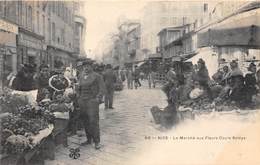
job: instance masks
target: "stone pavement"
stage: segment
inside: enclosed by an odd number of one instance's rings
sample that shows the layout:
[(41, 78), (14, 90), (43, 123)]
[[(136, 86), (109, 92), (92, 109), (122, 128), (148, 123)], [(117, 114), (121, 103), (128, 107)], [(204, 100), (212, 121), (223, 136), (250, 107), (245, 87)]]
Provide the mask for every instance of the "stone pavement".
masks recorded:
[(69, 148), (59, 146), (56, 149), (56, 157), (54, 161), (45, 160), (45, 164), (50, 165), (69, 165), (73, 164), (106, 165), (121, 165), (129, 163), (128, 160), (133, 159), (141, 152), (145, 137), (153, 134), (157, 134), (158, 130), (154, 128), (149, 111), (152, 106), (157, 105), (163, 108), (166, 104), (166, 99), (160, 88), (150, 89), (146, 86), (145, 86), (135, 90), (129, 90), (125, 87), (123, 91), (117, 92), (115, 94), (114, 105), (115, 109), (104, 110), (104, 106), (100, 105), (100, 120), (101, 140), (102, 148), (99, 150), (95, 150), (93, 146), (88, 146), (80, 147), (80, 158), (74, 160), (69, 157), (69, 149), (78, 147), (80, 143), (84, 142), (86, 140), (84, 132), (81, 131), (76, 135), (69, 137)]

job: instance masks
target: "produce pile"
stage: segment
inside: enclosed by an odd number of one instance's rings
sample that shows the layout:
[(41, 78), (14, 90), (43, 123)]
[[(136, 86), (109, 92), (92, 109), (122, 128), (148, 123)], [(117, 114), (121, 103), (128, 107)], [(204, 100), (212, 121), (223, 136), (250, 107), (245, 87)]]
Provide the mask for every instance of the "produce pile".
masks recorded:
[(239, 109), (236, 104), (236, 103), (229, 100), (224, 100), (218, 101), (216, 98), (213, 102), (209, 100), (209, 99), (206, 94), (202, 94), (201, 96), (195, 99), (189, 99), (179, 104), (185, 108), (191, 108), (192, 110), (206, 112), (206, 111), (210, 112), (214, 110), (217, 111), (229, 111), (237, 109)]
[(6, 117), (1, 119), (1, 126), (0, 130), (1, 144), (3, 147), (1, 152), (9, 154), (18, 154), (23, 152), (33, 147), (32, 141), (31, 137), (38, 134), (40, 130), (42, 130), (49, 127), (47, 126), (54, 121), (54, 115), (48, 111), (48, 106), (42, 106), (42, 105), (34, 107), (30, 105), (26, 105), (24, 106), (19, 107), (11, 113)]
[(28, 100), (24, 97), (23, 96), (15, 95), (11, 94), (12, 90), (7, 88), (4, 88), (3, 94), (1, 95), (0, 96), (0, 113), (4, 113), (7, 112), (12, 113), (16, 113), (16, 111), (17, 111), (19, 107), (24, 106), (28, 104)]

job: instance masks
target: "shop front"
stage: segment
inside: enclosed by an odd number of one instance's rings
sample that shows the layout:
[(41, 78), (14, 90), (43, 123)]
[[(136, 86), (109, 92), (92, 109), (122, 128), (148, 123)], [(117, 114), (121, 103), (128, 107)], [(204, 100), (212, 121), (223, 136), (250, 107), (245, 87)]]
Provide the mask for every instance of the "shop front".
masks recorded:
[(50, 62), (51, 69), (57, 68), (60, 62), (62, 62), (62, 63), (65, 67), (69, 67), (74, 66), (74, 64), (76, 61), (76, 55), (75, 55), (70, 52), (64, 51), (66, 50), (61, 50), (61, 49), (50, 46), (47, 46), (47, 50), (48, 54), (47, 52), (48, 59)]
[(1, 78), (0, 84), (1, 90), (4, 84), (5, 85), (6, 84), (8, 75), (13, 72), (14, 73), (18, 72), (17, 71), (17, 61), (16, 36), (18, 33), (18, 29), (17, 25), (10, 23), (4, 20), (0, 19), (0, 80)]
[(45, 62), (46, 51), (45, 51), (43, 43), (44, 41), (44, 37), (35, 33), (31, 32), (21, 28), (19, 28), (18, 41), (18, 66), (21, 66), (19, 65), (27, 63), (30, 64), (36, 64), (38, 67), (41, 63)]

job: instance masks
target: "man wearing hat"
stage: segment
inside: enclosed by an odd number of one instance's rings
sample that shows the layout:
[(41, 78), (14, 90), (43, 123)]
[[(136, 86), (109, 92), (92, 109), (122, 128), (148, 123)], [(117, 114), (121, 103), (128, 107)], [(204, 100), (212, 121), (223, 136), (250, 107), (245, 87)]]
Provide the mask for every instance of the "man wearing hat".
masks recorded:
[(108, 65), (107, 63), (106, 70), (103, 75), (106, 89), (105, 98), (105, 109), (111, 108), (109, 109), (114, 109), (113, 106), (113, 97), (115, 85), (116, 81), (117, 83), (117, 78), (112, 69), (112, 67), (109, 63)]
[(104, 82), (102, 76), (93, 71), (93, 65), (92, 67), (93, 62), (91, 60), (87, 60), (83, 62), (83, 72), (80, 74), (79, 79), (78, 99), (78, 103), (80, 108), (80, 114), (85, 130), (87, 138), (86, 142), (82, 143), (82, 145), (87, 145), (92, 143), (92, 139), (95, 144), (95, 148), (98, 149), (100, 148), (100, 141), (99, 120), (99, 105), (102, 101), (103, 96), (105, 88), (104, 87)]

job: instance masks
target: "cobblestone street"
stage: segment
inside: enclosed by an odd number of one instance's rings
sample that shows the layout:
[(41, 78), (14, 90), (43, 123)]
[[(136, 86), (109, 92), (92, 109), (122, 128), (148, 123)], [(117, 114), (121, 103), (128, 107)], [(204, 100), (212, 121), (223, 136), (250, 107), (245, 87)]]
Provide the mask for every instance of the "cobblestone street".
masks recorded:
[[(117, 92), (115, 94), (115, 101), (114, 105), (115, 109), (104, 110), (104, 105), (100, 105), (100, 120), (101, 140), (102, 148), (99, 150), (95, 150), (93, 146), (80, 147), (80, 153), (81, 155), (79, 159), (74, 160), (69, 157), (69, 149), (61, 146), (57, 147), (56, 157), (54, 161), (45, 161), (46, 164), (51, 165), (76, 164), (104, 165), (111, 164), (120, 164), (120, 165), (128, 163), (127, 161), (133, 158), (141, 152), (145, 137), (148, 135), (156, 134), (157, 130), (153, 126), (149, 112), (150, 108), (155, 105), (162, 107), (166, 104), (164, 93), (159, 88), (153, 89), (149, 89), (145, 86), (135, 90), (129, 90), (125, 88), (123, 91)], [(83, 135), (81, 136), (76, 135), (69, 138), (69, 148), (75, 148), (79, 146), (79, 143), (85, 142), (85, 134), (82, 130), (79, 135)]]

